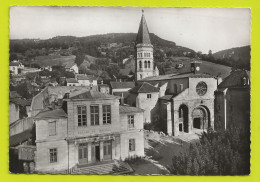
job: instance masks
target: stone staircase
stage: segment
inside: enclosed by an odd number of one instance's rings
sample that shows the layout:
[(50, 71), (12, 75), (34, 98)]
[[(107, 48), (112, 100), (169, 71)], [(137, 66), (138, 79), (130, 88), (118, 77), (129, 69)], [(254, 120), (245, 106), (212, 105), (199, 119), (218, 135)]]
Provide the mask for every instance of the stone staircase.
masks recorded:
[(70, 170), (70, 174), (96, 174), (100, 175), (111, 174), (128, 174), (133, 172), (133, 170), (129, 165), (128, 163), (120, 161), (114, 160), (113, 161), (105, 162), (101, 162), (96, 164), (92, 164), (81, 166), (77, 166), (73, 168)]

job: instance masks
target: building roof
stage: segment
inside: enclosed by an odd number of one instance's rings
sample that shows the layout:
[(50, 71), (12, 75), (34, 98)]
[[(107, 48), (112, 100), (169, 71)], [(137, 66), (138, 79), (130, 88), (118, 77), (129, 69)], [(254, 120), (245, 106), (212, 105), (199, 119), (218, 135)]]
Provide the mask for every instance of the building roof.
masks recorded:
[(145, 82), (143, 82), (139, 84), (135, 87), (133, 88), (128, 92), (135, 93), (146, 93), (159, 92), (160, 89), (156, 87), (155, 88), (152, 84)]
[(233, 88), (237, 87), (241, 88), (244, 87), (248, 87), (249, 85), (250, 84), (243, 85), (243, 78), (245, 77), (250, 80), (250, 72), (245, 70), (238, 70), (231, 72), (231, 73), (227, 78), (226, 76), (225, 80), (218, 85), (218, 88)]
[(19, 66), (20, 64), (20, 62), (14, 61), (12, 62), (11, 63), (10, 61), (9, 66)]
[(153, 81), (168, 80), (182, 78), (215, 78), (214, 76), (207, 74), (201, 74), (187, 73), (184, 73), (180, 74), (171, 74), (156, 76), (147, 77), (141, 80), (138, 81)]
[(67, 115), (64, 110), (60, 108), (56, 109), (52, 110), (54, 109), (47, 108), (38, 113), (35, 117), (35, 119), (46, 118), (67, 118)]
[(27, 100), (19, 98), (15, 98), (11, 99), (8, 101), (18, 105), (25, 107), (26, 106), (30, 106), (32, 101), (31, 100)]
[(10, 136), (9, 139), (9, 147), (14, 147), (26, 141), (30, 138), (32, 137), (32, 129), (27, 129), (29, 130), (26, 130), (18, 134)]
[(101, 99), (119, 99), (119, 98), (113, 95), (111, 95), (103, 93), (96, 91), (90, 90), (92, 91), (87, 91), (81, 92), (71, 93), (69, 97), (69, 99), (73, 99), (71, 100), (77, 99), (75, 100), (80, 99), (92, 100)]
[(68, 83), (78, 83), (78, 81), (74, 78), (67, 78), (66, 81)]
[(144, 110), (140, 108), (135, 107), (127, 106), (120, 105), (119, 108), (120, 113), (135, 113), (144, 112)]
[(174, 96), (175, 95), (165, 95), (159, 98), (160, 99), (170, 101)]
[(137, 35), (136, 40), (136, 44), (151, 44), (149, 33), (149, 32), (145, 18), (144, 14), (143, 12), (142, 16), (139, 26), (138, 34)]
[(119, 82), (111, 81), (110, 84), (112, 89), (121, 89), (130, 88), (134, 88), (135, 86), (135, 82)]

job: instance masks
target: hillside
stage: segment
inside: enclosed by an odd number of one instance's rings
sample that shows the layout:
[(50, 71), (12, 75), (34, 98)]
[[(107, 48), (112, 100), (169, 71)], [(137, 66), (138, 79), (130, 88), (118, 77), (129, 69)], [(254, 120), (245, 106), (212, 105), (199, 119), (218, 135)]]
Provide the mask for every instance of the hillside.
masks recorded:
[(250, 51), (251, 53), (251, 48), (248, 44), (248, 46), (240, 47), (233, 48), (220, 51), (213, 54), (213, 56), (217, 63), (218, 63), (218, 61), (222, 64), (231, 64), (232, 66), (236, 66), (243, 67), (247, 69), (250, 68), (250, 62), (251, 56)]

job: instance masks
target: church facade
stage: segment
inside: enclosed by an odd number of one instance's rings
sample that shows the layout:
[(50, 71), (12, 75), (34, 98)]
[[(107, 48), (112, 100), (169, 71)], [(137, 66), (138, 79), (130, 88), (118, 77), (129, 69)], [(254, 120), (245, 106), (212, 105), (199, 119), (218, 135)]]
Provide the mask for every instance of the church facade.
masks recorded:
[(157, 123), (157, 126), (160, 126), (160, 130), (170, 135), (177, 136), (186, 133), (191, 133), (197, 130), (206, 130), (210, 128), (214, 129), (214, 92), (217, 88), (217, 79), (211, 75), (202, 73), (200, 67), (202, 63), (198, 61), (191, 61), (191, 70), (186, 73), (163, 75), (159, 75), (159, 72), (157, 68), (154, 64), (153, 53), (153, 46), (151, 42), (147, 25), (144, 15), (142, 16), (136, 40), (136, 87), (135, 87), (129, 91), (129, 95), (127, 99), (127, 103), (132, 106), (138, 107), (144, 110), (144, 121), (147, 123)]

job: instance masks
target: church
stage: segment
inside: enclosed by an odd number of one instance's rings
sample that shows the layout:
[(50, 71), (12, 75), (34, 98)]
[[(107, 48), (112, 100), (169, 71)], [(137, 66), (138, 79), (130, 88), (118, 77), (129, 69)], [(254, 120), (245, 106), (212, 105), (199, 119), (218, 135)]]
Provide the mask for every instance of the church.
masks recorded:
[(202, 63), (199, 61), (191, 61), (191, 70), (186, 73), (159, 75), (159, 69), (154, 65), (153, 50), (153, 46), (150, 39), (148, 27), (143, 12), (136, 40), (136, 70), (135, 74), (136, 82), (136, 86), (129, 91), (129, 95), (127, 99), (127, 104), (144, 110), (144, 123), (156, 123), (160, 126), (160, 130), (171, 136), (177, 136), (186, 133), (191, 133), (197, 130), (206, 130), (210, 128), (214, 129), (214, 92), (217, 88), (218, 81), (214, 76), (202, 73), (200, 67)]

